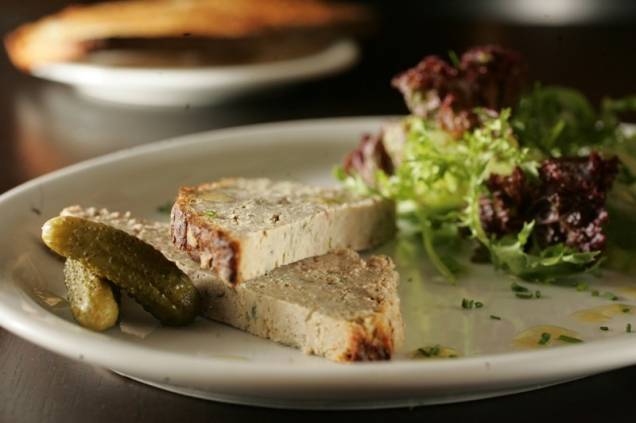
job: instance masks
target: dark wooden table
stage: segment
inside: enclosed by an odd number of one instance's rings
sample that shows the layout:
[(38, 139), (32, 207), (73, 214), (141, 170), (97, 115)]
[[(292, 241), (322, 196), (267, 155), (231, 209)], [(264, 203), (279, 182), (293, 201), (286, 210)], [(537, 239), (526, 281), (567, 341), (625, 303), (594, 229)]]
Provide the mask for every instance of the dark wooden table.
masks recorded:
[[(385, 8), (382, 13), (385, 23), (380, 33), (366, 42), (364, 61), (355, 70), (339, 77), (309, 83), (281, 91), (210, 108), (144, 109), (98, 104), (79, 98), (67, 88), (18, 74), (0, 55), (0, 193), (29, 179), (81, 160), (115, 150), (172, 136), (209, 129), (269, 121), (316, 117), (401, 113), (405, 111), (399, 97), (388, 85), (388, 80), (395, 72), (415, 62), (425, 53), (446, 51), (484, 42), (497, 42), (518, 48), (527, 55), (534, 76), (544, 81), (573, 85), (584, 90), (596, 101), (606, 94), (617, 96), (636, 92), (636, 24), (628, 19), (620, 24), (570, 27), (546, 26), (519, 27), (477, 20), (450, 21), (444, 14), (427, 16), (426, 10), (414, 2), (406, 2), (399, 8)], [(628, 421), (635, 416), (636, 366), (537, 391), (500, 398), (460, 404), (397, 410), (340, 413), (284, 411), (235, 406), (182, 397), (127, 380), (108, 371), (60, 357), (33, 345), (0, 328), (0, 422), (57, 422), (174, 421), (186, 419), (190, 422), (253, 419), (288, 421), (342, 417), (363, 421), (432, 420), (495, 421), (499, 420), (532, 421), (551, 419), (594, 421), (614, 419)], [(3, 12), (0, 16), (0, 31), (5, 32), (20, 22), (58, 7), (64, 1), (50, 1), (43, 5), (34, 0), (3, 2)]]

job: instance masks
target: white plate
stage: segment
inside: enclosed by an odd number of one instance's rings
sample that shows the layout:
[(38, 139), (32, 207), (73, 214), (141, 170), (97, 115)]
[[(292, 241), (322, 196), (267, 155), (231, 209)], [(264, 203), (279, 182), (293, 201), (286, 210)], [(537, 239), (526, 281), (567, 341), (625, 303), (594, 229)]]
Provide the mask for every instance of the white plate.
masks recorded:
[[(354, 118), (280, 123), (204, 133), (123, 151), (70, 167), (26, 183), (0, 197), (0, 220), (4, 232), (0, 240), (0, 323), (9, 330), (51, 351), (111, 369), (147, 383), (184, 394), (230, 402), (292, 408), (370, 408), (451, 402), (523, 391), (636, 363), (636, 334), (624, 333), (630, 318), (636, 327), (636, 315), (623, 314), (605, 324), (611, 329), (606, 332), (599, 330), (600, 323), (586, 323), (571, 317), (576, 310), (611, 303), (603, 298), (557, 286), (530, 286), (543, 292), (542, 299), (522, 300), (513, 297), (509, 278), (478, 265), (454, 287), (436, 278), (420, 251), (409, 249), (409, 243), (394, 243), (380, 249), (394, 256), (401, 272), (401, 297), (407, 332), (407, 342), (395, 361), (346, 365), (332, 363), (204, 319), (185, 329), (160, 328), (132, 303), (124, 304), (122, 325), (103, 333), (93, 333), (75, 324), (60, 297), (64, 297), (61, 264), (38, 240), (42, 223), (66, 205), (78, 203), (131, 211), (136, 215), (151, 218), (164, 218), (155, 208), (173, 197), (179, 186), (234, 175), (286, 178), (318, 184), (332, 184), (331, 169), (356, 142), (361, 133), (378, 130), (382, 118)], [(582, 344), (519, 350), (511, 341), (516, 334), (528, 328), (542, 324), (559, 325), (576, 331), (586, 342)], [(634, 291), (624, 277), (610, 276), (589, 282), (597, 289), (613, 291), (623, 297), (620, 302), (635, 306)], [(413, 360), (408, 354), (418, 347), (438, 344), (455, 348), (463, 357), (444, 360)], [(459, 306), (463, 297), (482, 301), (485, 305), (482, 309), (464, 310)], [(490, 319), (490, 314), (501, 316), (501, 321)]]
[(359, 48), (353, 40), (340, 40), (330, 45), (323, 50), (306, 56), (266, 63), (227, 66), (176, 68), (121, 67), (109, 66), (102, 63), (89, 63), (71, 62), (44, 65), (33, 70), (33, 74), (39, 77), (73, 86), (82, 94), (97, 99), (120, 103), (151, 106), (174, 106), (211, 104), (246, 93), (310, 79), (322, 77), (343, 71), (353, 65), (358, 60)]

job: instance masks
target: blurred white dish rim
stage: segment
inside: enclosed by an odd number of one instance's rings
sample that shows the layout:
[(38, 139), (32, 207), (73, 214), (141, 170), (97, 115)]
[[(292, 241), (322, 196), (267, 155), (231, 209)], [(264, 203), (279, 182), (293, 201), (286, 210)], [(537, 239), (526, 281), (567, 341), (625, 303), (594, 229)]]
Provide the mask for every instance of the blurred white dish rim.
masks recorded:
[(152, 106), (202, 105), (214, 103), (249, 92), (322, 77), (342, 72), (356, 63), (359, 57), (359, 48), (356, 42), (350, 39), (343, 39), (334, 42), (322, 50), (303, 56), (288, 59), (250, 64), (191, 67), (131, 67), (109, 66), (103, 63), (73, 62), (50, 64), (35, 68), (32, 72), (35, 76), (52, 81), (70, 85), (86, 96), (112, 102)]
[[(636, 333), (626, 333), (626, 323), (636, 324), (636, 289), (633, 276), (610, 274), (589, 281), (591, 289), (614, 292), (622, 298), (616, 302), (573, 289), (554, 285), (527, 286), (542, 291), (541, 299), (526, 300), (516, 298), (510, 287), (511, 280), (487, 265), (473, 266), (454, 286), (438, 278), (417, 246), (393, 241), (376, 252), (393, 256), (400, 274), (401, 309), (406, 325), (406, 342), (393, 361), (345, 365), (333, 363), (202, 318), (185, 328), (161, 327), (135, 304), (124, 300), (121, 324), (100, 334), (76, 325), (66, 304), (61, 262), (44, 247), (40, 239), (41, 225), (71, 203), (131, 212), (136, 217), (168, 220), (156, 208), (174, 198), (177, 188), (227, 176), (266, 177), (324, 185), (335, 184), (330, 171), (357, 142), (359, 134), (378, 131), (386, 118), (344, 118), (278, 123), (208, 132), (120, 151), (45, 175), (0, 195), (0, 221), (4, 230), (0, 242), (0, 323), (6, 329), (42, 347), (71, 358), (110, 369), (134, 379), (178, 393), (227, 402), (274, 407), (322, 409), (376, 408), (446, 403), (490, 397), (539, 388), (636, 363)], [(515, 343), (519, 335), (544, 325), (569, 329), (586, 342), (574, 345), (541, 346), (534, 340), (521, 349)], [(458, 359), (413, 359), (414, 349), (437, 344), (456, 350)], [(616, 313), (603, 323), (609, 330), (599, 330), (600, 323), (583, 321), (572, 316), (600, 307)], [(462, 297), (483, 301), (483, 308), (467, 310), (461, 308)]]

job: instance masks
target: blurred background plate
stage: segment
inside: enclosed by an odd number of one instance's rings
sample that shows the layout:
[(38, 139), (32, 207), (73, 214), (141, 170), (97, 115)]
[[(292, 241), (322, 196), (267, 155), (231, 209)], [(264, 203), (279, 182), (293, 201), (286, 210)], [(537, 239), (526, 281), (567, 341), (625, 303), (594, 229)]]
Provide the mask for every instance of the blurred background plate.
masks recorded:
[[(112, 51), (105, 54), (91, 56), (88, 61), (51, 64), (39, 67), (33, 70), (33, 74), (41, 78), (70, 85), (86, 96), (116, 103), (159, 106), (177, 106), (210, 104), (249, 93), (291, 83), (323, 77), (344, 71), (357, 62), (359, 55), (358, 45), (352, 39), (342, 39), (333, 42), (322, 49), (303, 56), (269, 62), (251, 63), (232, 65), (192, 67), (176, 66), (130, 66), (122, 64), (135, 62), (130, 53), (123, 51)], [(148, 58), (139, 57), (140, 62)]]

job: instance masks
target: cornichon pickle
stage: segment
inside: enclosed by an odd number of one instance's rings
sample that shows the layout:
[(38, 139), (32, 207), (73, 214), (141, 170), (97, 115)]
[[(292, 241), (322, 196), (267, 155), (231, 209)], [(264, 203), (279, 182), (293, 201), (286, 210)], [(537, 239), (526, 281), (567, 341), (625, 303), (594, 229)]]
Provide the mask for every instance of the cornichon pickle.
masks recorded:
[(60, 255), (77, 260), (89, 270), (99, 276), (107, 279), (130, 295), (149, 312), (165, 325), (183, 325), (191, 322), (199, 313), (202, 302), (199, 293), (189, 278), (160, 252), (141, 240), (122, 231), (103, 224), (80, 218), (68, 216), (58, 216), (46, 222), (42, 230), (42, 238), (46, 245)]
[(94, 274), (77, 260), (67, 259), (64, 268), (64, 276), (68, 299), (73, 316), (80, 325), (96, 331), (103, 331), (115, 325), (119, 314), (119, 307), (111, 285), (104, 279)]

